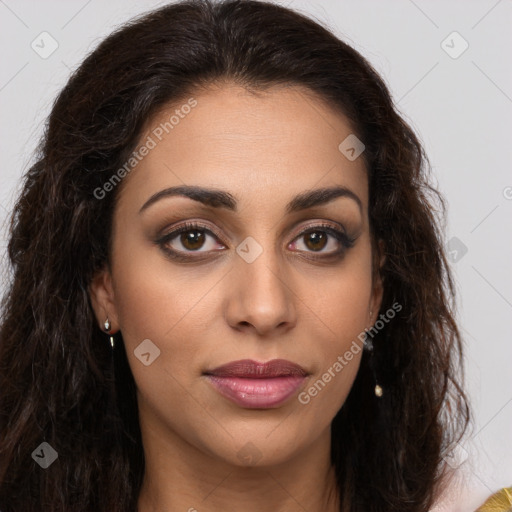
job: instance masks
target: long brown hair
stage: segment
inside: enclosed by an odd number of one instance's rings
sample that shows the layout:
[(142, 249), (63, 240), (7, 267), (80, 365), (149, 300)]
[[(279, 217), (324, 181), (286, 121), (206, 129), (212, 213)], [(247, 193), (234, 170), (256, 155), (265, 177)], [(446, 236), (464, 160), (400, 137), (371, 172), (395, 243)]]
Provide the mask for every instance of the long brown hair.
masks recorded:
[[(445, 210), (442, 197), (429, 183), (429, 166), (419, 140), (396, 111), (385, 83), (361, 55), (316, 22), (282, 6), (251, 0), (187, 0), (163, 7), (129, 23), (105, 39), (75, 71), (53, 105), (34, 165), (28, 171), (12, 215), (8, 251), (12, 278), (3, 301), (0, 336), (0, 509), (4, 512), (134, 512), (145, 466), (134, 384), (120, 335), (113, 354), (93, 315), (87, 288), (94, 274), (109, 261), (112, 216), (120, 186), (100, 200), (96, 194), (134, 151), (144, 123), (161, 107), (216, 81), (228, 80), (258, 91), (279, 83), (304, 86), (348, 118), (366, 147), (363, 155), (368, 172), (370, 225), (373, 241), (384, 240), (386, 260), (381, 272), (384, 284), (383, 312), (397, 302), (403, 309), (373, 337), (373, 369), (386, 393), (379, 399), (372, 393), (376, 381), (366, 351), (351, 392), (332, 424), (332, 456), (344, 512), (425, 512), (431, 507), (446, 467), (443, 459), (459, 439), (469, 422), (469, 408), (461, 384), (462, 341), (454, 319), (454, 287), (444, 252), (440, 226)], [(58, 453), (58, 459), (47, 469), (40, 468), (31, 455), (44, 440)]]

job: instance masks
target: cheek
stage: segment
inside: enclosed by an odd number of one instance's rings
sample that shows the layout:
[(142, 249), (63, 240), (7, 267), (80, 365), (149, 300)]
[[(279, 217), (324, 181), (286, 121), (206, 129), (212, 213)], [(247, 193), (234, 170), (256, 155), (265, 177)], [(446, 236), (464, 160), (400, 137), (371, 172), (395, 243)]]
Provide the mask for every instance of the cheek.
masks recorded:
[(353, 273), (337, 280), (332, 279), (325, 282), (323, 288), (306, 299), (308, 305), (317, 314), (319, 321), (322, 321), (332, 334), (344, 338), (352, 336), (365, 327), (369, 317), (369, 308), (371, 285), (371, 281), (364, 276)]
[(316, 280), (316, 286), (311, 288), (307, 295), (304, 290), (302, 294), (306, 306), (303, 311), (315, 340), (315, 346), (312, 352), (318, 370), (302, 393), (298, 398), (300, 403), (309, 410), (307, 414), (319, 417), (334, 417), (346, 399), (358, 371), (363, 349), (364, 330), (369, 326), (369, 307), (371, 296), (371, 261), (369, 257), (359, 255), (340, 268), (331, 276)]
[[(152, 425), (166, 425), (187, 439), (198, 429), (211, 430), (208, 420), (212, 418), (205, 413), (205, 406), (202, 402), (199, 376), (202, 370), (198, 358), (210, 340), (205, 337), (205, 333), (211, 332), (206, 322), (215, 304), (212, 300), (211, 292), (219, 278), (206, 275), (201, 279), (186, 278), (176, 272), (171, 275), (158, 272), (158, 266), (139, 266), (134, 259), (118, 267), (122, 279), (118, 280), (116, 291), (118, 298), (118, 315), (128, 360), (138, 391), (141, 416)], [(149, 349), (151, 363), (146, 366), (140, 358), (141, 353), (147, 353), (148, 349), (140, 350), (143, 340), (152, 340)], [(153, 360), (153, 350), (159, 355)], [(175, 411), (182, 411), (178, 416)], [(167, 262), (167, 272), (170, 266)]]
[(308, 277), (303, 280), (304, 288), (300, 293), (301, 297), (324, 330), (326, 334), (322, 339), (326, 339), (325, 352), (329, 352), (343, 350), (347, 343), (358, 336), (360, 332), (369, 326), (369, 310), (372, 292), (371, 263), (370, 253), (365, 244), (361, 244), (357, 251), (352, 254), (337, 268), (316, 276)]
[[(114, 276), (114, 286), (117, 316), (122, 333), (128, 359), (136, 382), (141, 388), (150, 379), (163, 379), (165, 385), (179, 385), (173, 378), (183, 382), (190, 379), (196, 369), (192, 363), (197, 356), (199, 347), (207, 343), (204, 334), (207, 329), (206, 322), (215, 304), (212, 300), (214, 291), (219, 279), (218, 273), (195, 267), (183, 268), (171, 263), (155, 250), (140, 249), (119, 243), (118, 249), (113, 258)], [(154, 363), (147, 367), (137, 358), (138, 348), (144, 340), (150, 340), (159, 354)], [(157, 377), (158, 369), (165, 373)], [(130, 254), (129, 258), (120, 255)]]
[(363, 335), (368, 317), (368, 293), (359, 289), (352, 290), (348, 287), (340, 287), (330, 290), (329, 296), (323, 295), (324, 309), (317, 309), (319, 315), (314, 320), (317, 328), (311, 330), (315, 340), (315, 346), (312, 352), (317, 370), (297, 398), (305, 418), (310, 418), (312, 426), (316, 423), (329, 424), (343, 405), (349, 393), (358, 371), (363, 351)]

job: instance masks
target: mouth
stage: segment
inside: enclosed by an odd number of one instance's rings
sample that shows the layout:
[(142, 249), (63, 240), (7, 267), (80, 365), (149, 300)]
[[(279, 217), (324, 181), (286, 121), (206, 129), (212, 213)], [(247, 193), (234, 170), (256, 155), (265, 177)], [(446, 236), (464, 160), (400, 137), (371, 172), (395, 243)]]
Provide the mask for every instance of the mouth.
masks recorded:
[(203, 373), (217, 392), (237, 405), (244, 408), (259, 409), (275, 408), (281, 405), (293, 396), (309, 375), (301, 366), (283, 359), (276, 359), (262, 364), (252, 360), (244, 360), (234, 361)]

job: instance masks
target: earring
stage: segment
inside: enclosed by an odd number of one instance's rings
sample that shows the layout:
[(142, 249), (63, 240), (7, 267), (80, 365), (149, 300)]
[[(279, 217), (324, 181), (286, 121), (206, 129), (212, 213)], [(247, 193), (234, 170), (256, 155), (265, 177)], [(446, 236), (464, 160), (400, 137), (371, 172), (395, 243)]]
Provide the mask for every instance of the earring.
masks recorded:
[(368, 339), (368, 335), (369, 334), (365, 333), (364, 349), (370, 354), (369, 365), (371, 369), (375, 381), (375, 385), (374, 392), (376, 397), (380, 398), (383, 394), (383, 388), (379, 384), (377, 380), (375, 368), (374, 352), (374, 348), (373, 341)]
[[(111, 324), (108, 318), (108, 316), (104, 323), (104, 328), (105, 332), (109, 333), (111, 329)], [(110, 335), (110, 343), (113, 350), (114, 348), (114, 339), (112, 335)]]

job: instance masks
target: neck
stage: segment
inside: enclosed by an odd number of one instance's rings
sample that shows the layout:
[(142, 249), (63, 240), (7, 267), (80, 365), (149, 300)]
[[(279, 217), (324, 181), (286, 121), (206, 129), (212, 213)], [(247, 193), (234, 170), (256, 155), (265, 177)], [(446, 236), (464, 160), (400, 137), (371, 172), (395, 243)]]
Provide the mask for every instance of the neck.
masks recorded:
[(229, 511), (259, 512), (264, 509), (279, 512), (340, 512), (340, 507), (334, 469), (330, 463), (330, 428), (326, 429), (314, 442), (300, 453), (294, 453), (290, 459), (275, 465), (261, 466), (234, 465), (218, 457), (211, 455), (184, 441), (168, 429), (146, 429), (142, 423), (141, 428), (146, 462), (143, 482), (138, 501), (138, 512), (206, 512)]

